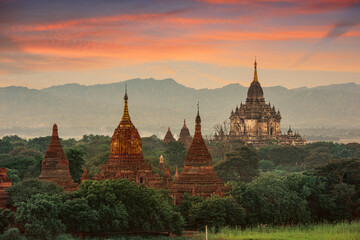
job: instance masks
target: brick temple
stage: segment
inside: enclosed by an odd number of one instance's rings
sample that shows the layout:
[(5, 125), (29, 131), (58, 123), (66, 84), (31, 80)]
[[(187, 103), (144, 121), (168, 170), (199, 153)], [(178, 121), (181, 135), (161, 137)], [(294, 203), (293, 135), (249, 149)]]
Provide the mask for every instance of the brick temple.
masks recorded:
[(164, 143), (168, 143), (171, 142), (176, 141), (174, 137), (173, 136), (172, 132), (171, 131), (169, 126), (168, 129), (163, 140)]
[(7, 209), (7, 202), (8, 196), (6, 192), (6, 188), (10, 187), (12, 185), (12, 181), (11, 180), (7, 175), (7, 169), (2, 167), (0, 169), (0, 208), (4, 210), (6, 207)]
[(111, 140), (110, 149), (110, 154), (108, 158), (108, 162), (102, 166), (99, 174), (94, 176), (94, 180), (113, 179), (126, 178), (137, 183), (155, 187), (161, 186), (161, 178), (159, 174), (154, 174), (150, 165), (146, 164), (142, 152), (142, 142), (138, 132), (130, 118), (128, 106), (128, 97), (127, 92), (125, 89), (124, 104), (124, 109), (121, 121), (115, 130)]
[(271, 104), (265, 102), (263, 90), (258, 79), (257, 70), (257, 63), (255, 60), (254, 67), (254, 73), (253, 80), (248, 90), (245, 104), (240, 103), (240, 107), (236, 106), (235, 111), (230, 112), (230, 131), (228, 135), (225, 135), (222, 128), (221, 128), (215, 133), (214, 138), (215, 141), (223, 141), (240, 140), (246, 142), (244, 143), (252, 144), (256, 147), (260, 147), (266, 145), (271, 141), (283, 145), (304, 145), (305, 141), (297, 132), (294, 135), (290, 127), (286, 135), (281, 133), (280, 124), (282, 118), (279, 110), (276, 111), (275, 106), (271, 106)]
[(187, 149), (190, 147), (192, 140), (189, 129), (187, 128), (185, 118), (184, 121), (183, 126), (180, 132), (180, 136), (178, 140), (178, 141), (183, 143)]
[(206, 146), (201, 133), (201, 119), (198, 111), (195, 121), (195, 133), (191, 144), (185, 158), (183, 171), (176, 177), (171, 187), (171, 194), (174, 199), (174, 203), (176, 204), (180, 203), (185, 192), (187, 192), (191, 195), (197, 195), (205, 198), (210, 196), (213, 194), (223, 195), (228, 189), (217, 175), (213, 168), (212, 158)]
[(58, 134), (58, 129), (56, 124), (53, 125), (53, 130), (50, 142), (42, 163), (42, 168), (41, 173), (38, 180), (45, 180), (50, 181), (55, 183), (59, 186), (64, 188), (64, 190), (68, 191), (72, 191), (78, 189), (78, 184), (74, 182), (70, 174), (69, 167), (69, 162), (62, 148)]

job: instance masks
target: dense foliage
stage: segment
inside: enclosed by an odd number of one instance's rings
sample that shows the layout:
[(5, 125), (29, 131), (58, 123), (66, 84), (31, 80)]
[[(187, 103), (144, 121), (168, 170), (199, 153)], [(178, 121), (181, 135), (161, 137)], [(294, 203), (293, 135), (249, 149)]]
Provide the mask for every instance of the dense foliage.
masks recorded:
[[(41, 239), (52, 239), (65, 233), (143, 232), (166, 231), (181, 233), (182, 228), (204, 230), (205, 225), (216, 231), (224, 227), (255, 227), (261, 225), (286, 225), (359, 220), (360, 214), (360, 144), (353, 143), (348, 145), (325, 142), (312, 143), (304, 146), (279, 146), (274, 143), (260, 149), (256, 149), (241, 142), (227, 143), (206, 142), (215, 163), (214, 168), (221, 179), (228, 184), (231, 190), (222, 198), (215, 195), (206, 199), (196, 196), (184, 195), (184, 199), (179, 206), (174, 206), (168, 191), (149, 188), (126, 180), (84, 181), (78, 190), (72, 193), (65, 192), (53, 183), (36, 180), (41, 170), (41, 162), (48, 146), (50, 137), (43, 137), (26, 140), (16, 136), (8, 136), (0, 140), (0, 167), (7, 167), (7, 173), (14, 185), (7, 189), (9, 197), (8, 206), (17, 209), (14, 214), (7, 210), (0, 212), (0, 230), (3, 239), (21, 239), (23, 232), (28, 238)], [(106, 136), (92, 135), (84, 135), (81, 140), (70, 139), (61, 141), (69, 162), (71, 176), (79, 183), (85, 164), (91, 175), (97, 173), (101, 164), (106, 163), (109, 153), (110, 138)], [(143, 152), (146, 162), (151, 165), (155, 173), (163, 174), (158, 167), (160, 154), (164, 156), (164, 161), (173, 175), (176, 166), (181, 171), (186, 152), (183, 144), (176, 142), (165, 144), (155, 136), (143, 138)]]

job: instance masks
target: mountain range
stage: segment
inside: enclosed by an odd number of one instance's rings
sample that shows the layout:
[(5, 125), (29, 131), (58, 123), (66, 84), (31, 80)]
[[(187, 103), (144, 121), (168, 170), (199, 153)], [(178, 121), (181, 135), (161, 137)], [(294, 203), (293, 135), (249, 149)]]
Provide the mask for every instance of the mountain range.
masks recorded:
[[(199, 100), (203, 134), (213, 134), (215, 124), (222, 123), (229, 118), (231, 110), (236, 108), (241, 102), (245, 102), (248, 88), (239, 84), (231, 84), (221, 88), (213, 89), (195, 89), (186, 87), (171, 79), (157, 80), (152, 79), (133, 79), (122, 82), (87, 86), (76, 84), (69, 84), (51, 87), (39, 90), (22, 87), (6, 87), (0, 88), (0, 135), (18, 134), (24, 136), (46, 136), (51, 134), (52, 123), (57, 123), (59, 127), (59, 134), (65, 137), (79, 137), (85, 134), (96, 134), (111, 135), (121, 119), (123, 108), (123, 100), (125, 84), (127, 84), (129, 100), (129, 111), (133, 122), (142, 136), (148, 136), (154, 134), (163, 137), (170, 125), (173, 134), (178, 135), (185, 118), (190, 132), (194, 133), (194, 122), (197, 110), (197, 104)], [(282, 130), (286, 130), (290, 124), (293, 130), (308, 128), (360, 128), (360, 85), (353, 83), (348, 83), (308, 88), (288, 89), (280, 86), (268, 87), (263, 87), (265, 99), (275, 105), (276, 110), (280, 110), (282, 117)]]

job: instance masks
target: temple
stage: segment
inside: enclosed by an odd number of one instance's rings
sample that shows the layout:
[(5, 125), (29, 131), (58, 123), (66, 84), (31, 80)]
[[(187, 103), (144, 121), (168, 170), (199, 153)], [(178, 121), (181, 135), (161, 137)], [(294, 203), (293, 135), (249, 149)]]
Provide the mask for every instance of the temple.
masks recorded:
[(182, 200), (184, 193), (187, 192), (191, 195), (198, 195), (205, 198), (210, 196), (213, 194), (217, 194), (221, 195), (228, 190), (221, 179), (217, 175), (214, 170), (212, 164), (212, 158), (206, 146), (201, 133), (201, 119), (198, 111), (195, 121), (195, 133), (191, 144), (185, 158), (183, 171), (179, 175), (175, 177), (171, 187), (171, 194), (174, 199), (174, 204), (179, 204)]
[(130, 118), (128, 107), (128, 97), (127, 92), (125, 89), (124, 104), (124, 109), (122, 118), (112, 137), (110, 147), (110, 153), (107, 163), (101, 166), (100, 174), (93, 177), (97, 180), (126, 178), (139, 184), (144, 184), (148, 186), (156, 187), (161, 185), (161, 178), (159, 174), (153, 174), (151, 166), (145, 163), (142, 151), (142, 142), (138, 132)]
[(279, 110), (276, 111), (275, 106), (271, 106), (271, 104), (265, 102), (264, 94), (257, 75), (257, 63), (255, 60), (254, 67), (254, 73), (253, 80), (248, 90), (245, 104), (240, 103), (240, 107), (236, 107), (235, 111), (232, 111), (230, 115), (230, 130), (228, 135), (225, 135), (222, 129), (215, 133), (214, 138), (215, 141), (236, 140), (241, 140), (248, 144), (252, 144), (256, 147), (260, 147), (266, 145), (270, 142), (274, 142), (283, 145), (305, 145), (305, 140), (298, 134), (293, 134), (290, 128), (287, 134), (282, 134), (280, 124), (282, 118)]
[(178, 141), (183, 143), (187, 149), (190, 147), (192, 139), (188, 128), (187, 128), (185, 119), (184, 118), (184, 123), (182, 128), (180, 132), (180, 136), (178, 140)]
[(81, 177), (81, 182), (84, 182), (86, 180), (92, 179), (91, 178), (87, 170), (87, 168), (85, 165), (84, 171)]
[(53, 128), (52, 136), (47, 150), (42, 163), (42, 168), (41, 173), (38, 180), (45, 180), (50, 181), (55, 183), (59, 186), (64, 188), (64, 190), (69, 191), (73, 191), (78, 188), (78, 184), (74, 182), (70, 174), (69, 167), (69, 162), (62, 148), (58, 134), (58, 129), (56, 124), (54, 123)]
[(170, 130), (170, 127), (168, 127), (168, 129), (163, 140), (164, 143), (167, 143), (175, 141), (175, 139), (172, 134)]
[(11, 180), (7, 175), (7, 169), (1, 167), (0, 170), (0, 209), (1, 207), (0, 211), (5, 209), (6, 207), (7, 209), (7, 202), (8, 196), (6, 192), (6, 188), (10, 187), (12, 185), (12, 181)]

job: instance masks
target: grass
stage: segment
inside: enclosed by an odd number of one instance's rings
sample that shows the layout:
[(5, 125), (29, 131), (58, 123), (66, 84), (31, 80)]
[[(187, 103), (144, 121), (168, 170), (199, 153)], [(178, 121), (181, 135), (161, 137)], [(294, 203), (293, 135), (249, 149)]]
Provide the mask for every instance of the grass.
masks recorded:
[[(350, 223), (327, 224), (290, 226), (282, 227), (264, 227), (260, 226), (255, 228), (245, 230), (225, 228), (218, 233), (208, 233), (208, 240), (278, 240), (360, 240), (360, 222), (354, 222), (349, 224)], [(205, 239), (205, 233), (201, 233), (199, 236), (192, 238), (195, 239)]]

